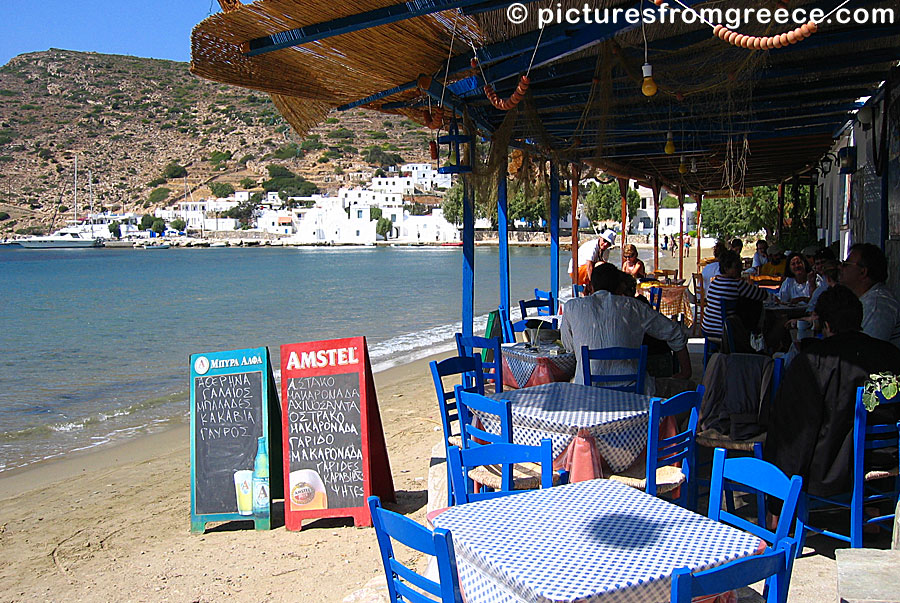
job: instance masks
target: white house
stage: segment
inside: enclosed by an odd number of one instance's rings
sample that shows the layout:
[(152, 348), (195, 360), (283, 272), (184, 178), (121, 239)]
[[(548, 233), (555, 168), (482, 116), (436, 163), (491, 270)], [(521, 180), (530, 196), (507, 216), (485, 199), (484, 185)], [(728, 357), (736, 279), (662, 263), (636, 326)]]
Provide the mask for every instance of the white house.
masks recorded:
[(376, 222), (371, 220), (368, 206), (358, 208), (348, 214), (340, 197), (328, 197), (318, 196), (313, 207), (293, 208), (295, 233), (284, 242), (296, 244), (344, 244), (367, 245), (374, 244), (376, 237)]
[(410, 195), (414, 194), (415, 188), (414, 180), (411, 176), (407, 177), (399, 176), (389, 176), (385, 177), (376, 177), (372, 179), (371, 185), (371, 189), (378, 192), (403, 195)]
[(442, 209), (434, 208), (431, 214), (418, 216), (404, 212), (403, 221), (396, 229), (398, 233), (397, 237), (398, 242), (419, 242), (423, 243), (448, 242), (458, 242), (460, 238), (460, 232), (458, 227), (450, 223), (444, 218)]
[(401, 174), (408, 175), (412, 178), (414, 187), (423, 190), (432, 191), (436, 189), (449, 189), (452, 185), (452, 174), (441, 174), (428, 163), (411, 163), (402, 165), (400, 169)]
[(291, 235), (296, 232), (294, 222), (294, 215), (292, 211), (282, 209), (276, 210), (266, 208), (261, 210), (256, 217), (257, 230), (280, 235)]
[(175, 219), (179, 218), (185, 221), (187, 229), (207, 231), (226, 230), (234, 230), (237, 225), (236, 219), (221, 217), (224, 213), (238, 205), (237, 201), (232, 198), (226, 199), (208, 199), (192, 200), (179, 202), (176, 206), (163, 209), (157, 209), (153, 215), (169, 222)]

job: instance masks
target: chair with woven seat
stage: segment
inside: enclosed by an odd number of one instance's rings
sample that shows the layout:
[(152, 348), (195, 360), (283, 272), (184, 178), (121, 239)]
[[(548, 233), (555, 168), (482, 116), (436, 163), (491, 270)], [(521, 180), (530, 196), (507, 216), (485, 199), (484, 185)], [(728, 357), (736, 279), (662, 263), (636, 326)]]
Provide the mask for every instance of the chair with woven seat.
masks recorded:
[[(776, 545), (789, 536), (797, 514), (802, 486), (802, 478), (796, 475), (789, 478), (776, 466), (761, 459), (750, 457), (727, 458), (727, 450), (718, 447), (714, 453), (708, 511), (708, 517), (712, 519), (751, 533), (765, 541), (770, 545)], [(758, 491), (770, 497), (783, 501), (778, 523), (774, 531), (767, 527), (764, 517), (762, 523), (754, 523), (722, 507), (722, 500), (728, 484), (737, 489)]]
[[(643, 394), (646, 376), (647, 356), (647, 346), (643, 345), (639, 348), (612, 347), (608, 348), (591, 349), (587, 346), (582, 346), (581, 353), (581, 361), (584, 384), (633, 393)], [(591, 360), (637, 360), (637, 369), (635, 373), (615, 374), (594, 374), (591, 367)], [(620, 384), (627, 381), (625, 385)]]
[[(900, 496), (900, 479), (897, 461), (900, 423), (883, 419), (877, 419), (867, 410), (863, 400), (864, 388), (859, 386), (856, 393), (851, 464), (851, 491), (842, 495), (831, 497), (815, 496), (807, 493), (802, 502), (798, 530), (803, 535), (799, 538), (802, 546), (806, 531), (812, 531), (850, 544), (851, 548), (861, 548), (863, 544), (863, 530), (866, 525), (872, 525), (890, 530), (895, 519), (895, 512), (866, 518), (866, 507), (876, 508), (880, 504), (889, 504), (893, 512)], [(809, 511), (822, 508), (844, 508), (850, 511), (849, 535), (809, 524)], [(888, 400), (877, 392), (878, 407), (900, 403), (900, 394)], [(872, 460), (879, 459), (892, 463), (875, 467)]]
[[(441, 361), (431, 361), (429, 365), (432, 376), (441, 416), (445, 453), (450, 446), (462, 446), (459, 411), (456, 397), (458, 388), (463, 386), (455, 384), (448, 391), (445, 387), (443, 379), (447, 377), (459, 376), (461, 382), (468, 374), (473, 383), (461, 390), (484, 394), (483, 370), (480, 355), (452, 357)], [(453, 504), (452, 493), (449, 488), (450, 472), (447, 464), (448, 506)]]
[[(707, 448), (723, 448), (729, 451), (749, 453), (755, 458), (762, 459), (763, 447), (767, 433), (763, 433), (747, 439), (737, 440), (731, 438), (726, 435), (707, 431), (698, 433), (696, 440), (698, 445)], [(784, 371), (784, 360), (780, 358), (773, 359), (771, 384), (767, 398), (769, 405), (773, 403), (781, 384)], [(765, 520), (765, 503), (763, 493), (757, 493), (758, 521), (763, 524)], [(735, 512), (735, 506), (731, 488), (728, 488), (728, 495), (725, 499), (728, 511)], [(764, 405), (760, 405), (758, 415), (764, 415), (766, 410)]]
[[(694, 391), (683, 392), (666, 400), (656, 398), (651, 400), (648, 429), (646, 459), (642, 462), (636, 463), (622, 473), (611, 475), (610, 478), (653, 495), (670, 492), (684, 485), (674, 502), (691, 509), (695, 507), (697, 494), (695, 470), (696, 452), (695, 442), (700, 406), (705, 388), (701, 385)], [(660, 439), (659, 434), (662, 419), (690, 412), (686, 429), (670, 437)], [(680, 463), (680, 467), (673, 464)]]
[[(432, 531), (401, 515), (383, 508), (378, 497), (370, 496), (367, 500), (387, 581), (389, 600), (393, 603), (463, 603), (451, 533), (447, 529), (437, 528)], [(437, 567), (438, 581), (417, 573), (399, 561), (394, 554), (392, 540), (417, 551), (434, 557)]]
[(671, 603), (691, 603), (694, 597), (717, 594), (743, 587), (765, 579), (767, 592), (766, 603), (786, 603), (788, 594), (794, 559), (798, 545), (793, 538), (785, 538), (774, 548), (757, 555), (748, 556), (713, 568), (693, 573), (686, 567), (675, 569), (672, 575)]
[[(559, 483), (561, 477), (553, 472), (552, 441), (544, 438), (539, 446), (532, 446), (504, 443), (495, 443), (464, 449), (453, 447), (449, 449), (448, 463), (451, 469), (451, 482), (454, 499), (460, 504), (512, 494), (516, 491), (551, 487), (555, 482)], [(475, 481), (491, 489), (474, 492), (472, 475), (480, 476)]]
[[(495, 393), (501, 393), (503, 389), (503, 376), (501, 344), (500, 338), (496, 337), (465, 336), (460, 333), (455, 333), (455, 339), (459, 356), (477, 356), (481, 358), (484, 375), (483, 379), (485, 383), (493, 382)], [(475, 384), (468, 378), (466, 382), (467, 387)]]

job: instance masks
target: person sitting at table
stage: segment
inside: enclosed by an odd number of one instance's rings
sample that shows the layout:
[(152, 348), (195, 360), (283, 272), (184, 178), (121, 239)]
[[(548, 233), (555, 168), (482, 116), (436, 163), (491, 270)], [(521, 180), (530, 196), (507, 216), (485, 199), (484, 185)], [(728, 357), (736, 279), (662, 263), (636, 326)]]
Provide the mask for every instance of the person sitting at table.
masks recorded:
[(796, 253), (791, 255), (788, 263), (790, 274), (781, 284), (777, 296), (782, 303), (795, 304), (808, 302), (817, 287), (823, 284), (823, 279), (820, 279), (816, 273), (810, 270), (810, 265), (802, 254)]
[(704, 335), (717, 338), (722, 336), (724, 325), (724, 307), (729, 302), (735, 302), (735, 312), (740, 315), (742, 322), (749, 331), (757, 324), (762, 308), (762, 302), (770, 295), (767, 291), (740, 279), (741, 265), (740, 257), (734, 251), (724, 250), (719, 257), (720, 275), (714, 278), (706, 292), (706, 306), (700, 328)]
[[(788, 475), (801, 475), (805, 492), (820, 496), (830, 496), (850, 490), (852, 446), (856, 391), (872, 373), (884, 371), (900, 373), (900, 350), (886, 342), (870, 337), (860, 331), (863, 318), (863, 305), (849, 288), (836, 284), (822, 293), (817, 304), (817, 313), (826, 338), (805, 340), (798, 355), (786, 370), (780, 389), (769, 411), (767, 436), (764, 448), (764, 459), (776, 465)], [(886, 405), (872, 412), (893, 422), (900, 420), (900, 405)], [(777, 516), (780, 505), (769, 504), (770, 511)]]
[(598, 238), (586, 242), (579, 246), (577, 254), (578, 261), (577, 276), (571, 258), (568, 265), (568, 272), (571, 278), (577, 277), (576, 284), (587, 286), (591, 279), (591, 274), (596, 264), (608, 262), (610, 248), (615, 245), (616, 233), (609, 229), (605, 229)]
[[(615, 294), (625, 289), (621, 271), (611, 264), (602, 264), (593, 271), (591, 281), (594, 293), (587, 297), (573, 298), (566, 302), (560, 326), (562, 342), (567, 351), (576, 353), (577, 364), (574, 382), (583, 385), (583, 370), (581, 362), (581, 347), (586, 346), (592, 349), (614, 347), (639, 348), (646, 333), (666, 341), (670, 349), (675, 352), (680, 370), (672, 378), (689, 379), (692, 371), (687, 346), (687, 337), (683, 327), (631, 296)], [(635, 371), (634, 361), (594, 361), (596, 365), (593, 369), (600, 373), (607, 369), (609, 373)], [(656, 390), (653, 379), (647, 378), (645, 393), (651, 394)]]
[(822, 279), (823, 284), (816, 287), (810, 298), (807, 308), (809, 312), (813, 312), (817, 301), (820, 295), (826, 290), (839, 282), (840, 274), (840, 263), (834, 260), (830, 260), (822, 261), (816, 260), (815, 269), (816, 274)]
[(900, 303), (894, 295), (885, 285), (888, 274), (887, 258), (879, 247), (869, 243), (857, 243), (851, 247), (847, 260), (842, 263), (840, 282), (852, 290), (859, 298), (863, 307), (862, 331), (870, 336), (890, 342), (900, 348)]
[(623, 247), (623, 271), (629, 274), (637, 279), (646, 277), (645, 265), (638, 257), (638, 252), (636, 246), (632, 244), (628, 244)]
[(703, 287), (704, 291), (708, 291), (709, 286), (713, 278), (721, 274), (719, 259), (722, 253), (728, 250), (728, 246), (724, 241), (718, 240), (715, 244), (713, 250), (714, 261), (709, 263), (703, 267), (701, 274), (703, 281)]
[(768, 262), (768, 243), (765, 239), (761, 239), (756, 242), (756, 251), (752, 258), (751, 267), (749, 270), (751, 274), (759, 274), (759, 268), (764, 264)]
[(779, 244), (775, 243), (768, 247), (767, 253), (768, 261), (759, 267), (758, 272), (759, 276), (765, 276), (784, 277), (786, 272), (787, 266), (783, 249)]

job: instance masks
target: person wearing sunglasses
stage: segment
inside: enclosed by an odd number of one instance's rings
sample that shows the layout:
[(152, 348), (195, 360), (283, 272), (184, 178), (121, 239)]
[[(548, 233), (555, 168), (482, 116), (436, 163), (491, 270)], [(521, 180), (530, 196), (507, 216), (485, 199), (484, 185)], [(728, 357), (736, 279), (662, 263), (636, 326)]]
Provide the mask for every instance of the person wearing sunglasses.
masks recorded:
[(637, 279), (646, 277), (646, 272), (644, 262), (638, 258), (638, 252), (636, 246), (632, 244), (626, 244), (623, 249), (623, 271)]

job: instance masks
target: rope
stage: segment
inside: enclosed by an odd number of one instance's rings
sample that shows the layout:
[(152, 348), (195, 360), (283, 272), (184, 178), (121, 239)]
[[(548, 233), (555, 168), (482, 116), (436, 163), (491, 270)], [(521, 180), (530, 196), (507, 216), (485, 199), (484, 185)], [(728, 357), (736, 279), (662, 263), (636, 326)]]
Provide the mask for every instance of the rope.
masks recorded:
[(449, 74), (450, 62), (452, 57), (453, 47), (455, 40), (456, 27), (457, 23), (456, 19), (454, 19), (451, 41), (449, 49), (444, 81), (439, 106), (443, 107), (444, 95), (446, 91)]

